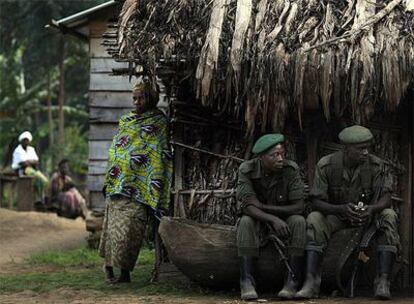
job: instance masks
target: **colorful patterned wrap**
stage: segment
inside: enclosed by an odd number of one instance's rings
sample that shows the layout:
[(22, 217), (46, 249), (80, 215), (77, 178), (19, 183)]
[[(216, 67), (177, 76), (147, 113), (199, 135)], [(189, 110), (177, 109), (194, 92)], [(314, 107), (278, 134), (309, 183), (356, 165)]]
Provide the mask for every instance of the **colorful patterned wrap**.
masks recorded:
[(167, 209), (169, 200), (172, 175), (172, 153), (169, 146), (168, 137), (169, 136), (167, 119), (161, 111), (155, 109), (139, 115), (134, 112), (127, 113), (121, 119), (119, 125), (119, 131), (115, 136), (109, 151), (108, 171), (107, 172), (104, 185), (107, 196), (120, 195), (127, 197), (133, 198), (136, 202), (145, 204), (154, 209), (162, 208)]

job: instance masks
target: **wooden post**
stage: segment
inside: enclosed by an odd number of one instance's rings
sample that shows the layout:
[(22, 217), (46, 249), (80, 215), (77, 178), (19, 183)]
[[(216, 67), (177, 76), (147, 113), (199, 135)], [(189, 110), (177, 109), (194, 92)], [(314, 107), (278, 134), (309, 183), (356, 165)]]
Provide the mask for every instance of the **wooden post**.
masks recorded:
[(64, 138), (64, 113), (63, 109), (65, 96), (65, 85), (64, 70), (65, 48), (65, 41), (63, 35), (62, 35), (60, 39), (60, 46), (59, 50), (60, 54), (59, 63), (59, 87), (58, 102), (59, 124), (58, 133), (59, 135), (58, 142), (62, 150), (63, 150)]
[(401, 194), (403, 201), (403, 205), (401, 215), (401, 226), (400, 228), (402, 248), (402, 253), (403, 257), (409, 261), (409, 266), (404, 273), (404, 279), (403, 286), (411, 286), (412, 274), (413, 255), (412, 250), (412, 207), (412, 176), (413, 172), (412, 170), (413, 166), (412, 159), (412, 143), (407, 142), (407, 137), (403, 136), (402, 155), (402, 160), (407, 170), (404, 174), (401, 179)]
[(414, 156), (413, 145), (414, 123), (411, 118), (414, 113), (414, 108), (411, 104), (411, 110), (412, 114), (410, 115), (410, 111), (406, 111), (403, 115), (407, 115), (403, 118), (402, 131), (403, 129), (401, 140), (401, 155), (400, 155), (402, 163), (406, 169), (406, 171), (401, 177), (400, 184), (401, 196), (403, 200), (403, 203), (401, 215), (400, 233), (402, 248), (402, 255), (404, 259), (408, 260), (408, 266), (404, 266), (403, 287), (405, 288), (413, 285), (414, 266), (413, 237), (414, 239), (413, 233), (414, 229), (413, 216), (414, 209), (413, 208), (413, 160)]
[[(48, 122), (49, 132), (49, 146), (53, 146), (54, 142), (54, 137), (52, 109), (52, 105), (51, 88), (51, 82), (50, 71), (48, 71), (47, 74), (47, 99), (46, 97), (47, 103)], [(55, 155), (53, 152), (52, 157), (52, 168), (54, 168), (55, 164)]]
[[(183, 149), (180, 147), (175, 147), (174, 156), (174, 188), (175, 192), (174, 199), (174, 216), (181, 217), (186, 217), (183, 198), (179, 192), (183, 189), (183, 184), (182, 177), (184, 168), (183, 167)], [(177, 126), (175, 135), (174, 140), (178, 141), (182, 141), (183, 137), (183, 126)]]
[[(408, 144), (407, 149), (408, 154), (407, 169), (407, 186), (404, 214), (405, 218), (405, 223), (404, 228), (406, 235), (405, 239), (403, 241), (407, 240), (406, 246), (408, 262), (409, 263), (407, 280), (403, 283), (405, 287), (412, 287), (414, 284), (414, 215), (414, 207), (413, 203), (414, 195), (414, 182), (413, 178), (414, 170), (414, 141), (413, 137), (414, 131), (414, 122), (412, 118), (414, 114), (414, 107), (411, 102), (411, 114), (406, 115), (408, 116), (407, 122), (408, 122), (405, 134), (406, 136), (406, 140)], [(414, 97), (414, 90), (411, 90), (411, 97), (407, 100), (412, 100)]]
[(17, 180), (16, 188), (17, 194), (17, 210), (20, 211), (33, 211), (34, 209), (35, 195), (35, 191), (32, 177), (28, 177), (24, 176), (25, 177), (19, 177)]

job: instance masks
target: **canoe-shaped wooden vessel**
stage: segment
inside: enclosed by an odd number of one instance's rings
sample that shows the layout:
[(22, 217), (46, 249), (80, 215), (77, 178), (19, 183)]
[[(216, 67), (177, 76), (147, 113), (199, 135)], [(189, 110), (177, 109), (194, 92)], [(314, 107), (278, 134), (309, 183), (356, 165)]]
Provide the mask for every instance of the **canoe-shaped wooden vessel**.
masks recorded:
[[(160, 235), (172, 262), (189, 278), (202, 286), (221, 289), (239, 286), (239, 259), (237, 255), (236, 236), (236, 227), (214, 224), (210, 225), (197, 223), (186, 219), (178, 218), (163, 217), (159, 229)], [(355, 245), (356, 229), (346, 229), (334, 234), (326, 253), (323, 265), (322, 278), (325, 289), (337, 289), (344, 286), (347, 278), (352, 268), (352, 260), (348, 258)], [(280, 261), (280, 257), (270, 241), (261, 251), (256, 267), (255, 278), (259, 287), (277, 289), (282, 286), (285, 273), (285, 265)]]

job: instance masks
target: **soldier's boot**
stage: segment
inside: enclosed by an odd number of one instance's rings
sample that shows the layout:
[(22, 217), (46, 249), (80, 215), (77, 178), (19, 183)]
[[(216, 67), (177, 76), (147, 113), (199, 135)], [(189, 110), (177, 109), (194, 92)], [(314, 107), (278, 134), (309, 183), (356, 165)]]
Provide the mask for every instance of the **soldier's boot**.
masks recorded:
[(374, 297), (383, 300), (391, 300), (390, 285), (390, 278), (393, 266), (395, 259), (395, 253), (391, 251), (385, 251), (379, 250), (377, 254), (378, 254), (377, 268), (377, 275), (374, 282)]
[(243, 256), (242, 258), (241, 256), (240, 269), (240, 282), (241, 300), (245, 300), (248, 301), (252, 300), (256, 300), (258, 297), (257, 293), (255, 289), (255, 283), (253, 275), (253, 258), (251, 257)]
[(289, 263), (291, 267), (293, 272), (293, 277), (291, 273), (288, 273), (288, 275), (283, 288), (278, 294), (278, 298), (279, 297), (283, 299), (290, 299), (294, 298), (297, 291), (302, 280), (303, 265), (304, 257), (302, 256), (293, 256), (289, 258)]
[(321, 279), (321, 271), (322, 253), (318, 251), (312, 250), (308, 250), (306, 260), (306, 277), (305, 281), (301, 290), (296, 293), (295, 298), (299, 299), (303, 299), (318, 298), (320, 289)]
[(111, 266), (105, 266), (105, 264), (103, 268), (105, 275), (105, 281), (108, 283), (113, 283), (115, 280), (114, 272), (113, 271), (113, 267)]
[(115, 284), (122, 283), (129, 283), (131, 282), (130, 275), (130, 271), (125, 269), (122, 269), (121, 267), (121, 273), (118, 279), (114, 282)]

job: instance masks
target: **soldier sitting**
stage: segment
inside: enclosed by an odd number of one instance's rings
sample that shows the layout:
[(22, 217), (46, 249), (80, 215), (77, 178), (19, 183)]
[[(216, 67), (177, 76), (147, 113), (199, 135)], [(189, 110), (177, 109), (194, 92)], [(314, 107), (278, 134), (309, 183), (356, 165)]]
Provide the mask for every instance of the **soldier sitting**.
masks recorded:
[(289, 274), (284, 286), (277, 296), (287, 299), (293, 298), (299, 286), (300, 282), (306, 239), (306, 225), (304, 217), (301, 215), (303, 210), (303, 183), (300, 177), (297, 163), (285, 159), (284, 136), (280, 134), (267, 134), (258, 139), (252, 150), (257, 157), (242, 163), (239, 168), (237, 188), (237, 198), (241, 205), (242, 216), (239, 221), (237, 229), (237, 238), (238, 254), (241, 258), (240, 265), (240, 287), (242, 300), (253, 300), (258, 297), (255, 288), (255, 282), (253, 276), (253, 268), (254, 258), (259, 257), (260, 240), (264, 233), (269, 233), (268, 226), (280, 238), (285, 239), (288, 245), (289, 262), (294, 274)]
[[(383, 168), (384, 164), (379, 158), (368, 153), (373, 136), (369, 129), (357, 125), (344, 129), (339, 135), (339, 139), (345, 146), (344, 150), (325, 156), (318, 162), (315, 174), (314, 183), (310, 193), (314, 210), (307, 218), (307, 233), (308, 243), (306, 249), (307, 254), (306, 279), (302, 289), (296, 294), (296, 298), (315, 298), (319, 296), (319, 292), (321, 280), (321, 262), (330, 237), (335, 232), (346, 228), (362, 226), (374, 221), (379, 229), (379, 233), (377, 253), (378, 257), (377, 274), (374, 284), (374, 294), (377, 299), (390, 299), (390, 276), (399, 244), (399, 237), (397, 227), (397, 215), (394, 210), (390, 209), (391, 203), (391, 182), (389, 176), (385, 175)], [(365, 196), (369, 205), (358, 211), (356, 205), (361, 195)]]

